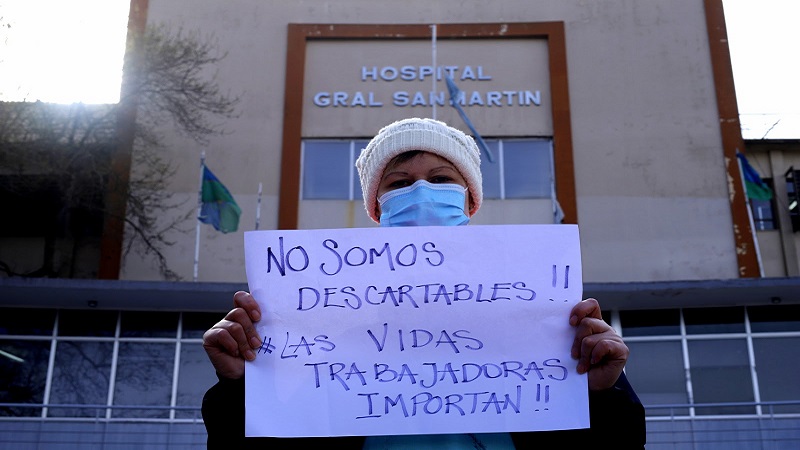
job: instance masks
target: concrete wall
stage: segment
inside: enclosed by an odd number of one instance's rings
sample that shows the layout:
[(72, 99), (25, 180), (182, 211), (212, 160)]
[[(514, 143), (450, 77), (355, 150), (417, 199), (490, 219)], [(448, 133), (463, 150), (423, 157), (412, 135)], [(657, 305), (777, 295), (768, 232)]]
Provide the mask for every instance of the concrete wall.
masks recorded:
[[(239, 232), (224, 235), (205, 225), (201, 226), (199, 276), (202, 281), (244, 281), (242, 232), (254, 229), (258, 184), (263, 182), (260, 229), (276, 228), (279, 191), (287, 31), (288, 23), (405, 24), (564, 21), (565, 30), (578, 219), (581, 228), (584, 274), (586, 282), (722, 279), (738, 277), (730, 208), (703, 4), (702, 0), (680, 0), (665, 2), (552, 0), (532, 3), (524, 0), (475, 2), (467, 6), (456, 0), (409, 0), (401, 2), (350, 0), (324, 1), (235, 0), (230, 2), (149, 0), (148, 22), (213, 35), (227, 55), (216, 74), (222, 87), (242, 96), (240, 117), (225, 124), (229, 134), (215, 139), (205, 148), (208, 165), (231, 190), (243, 210)], [(175, 135), (170, 138), (168, 156), (181, 165), (172, 185), (177, 198), (186, 200), (185, 208), (192, 209), (196, 201), (200, 147)], [(193, 222), (187, 224), (187, 233), (174, 235), (175, 245), (167, 250), (170, 266), (187, 280), (192, 277), (195, 238)], [(147, 260), (130, 254), (123, 263), (122, 279), (158, 279), (158, 274)], [(519, 59), (497, 55), (497, 64), (511, 70), (520, 65)]]

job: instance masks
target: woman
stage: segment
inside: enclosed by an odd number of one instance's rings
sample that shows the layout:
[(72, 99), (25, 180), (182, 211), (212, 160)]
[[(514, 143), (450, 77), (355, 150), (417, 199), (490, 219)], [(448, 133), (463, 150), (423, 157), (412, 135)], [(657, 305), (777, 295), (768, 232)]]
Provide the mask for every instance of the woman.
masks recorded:
[[(603, 444), (615, 448), (643, 448), (645, 441), (644, 409), (622, 373), (629, 350), (622, 340), (601, 317), (599, 304), (593, 299), (584, 300), (574, 307), (568, 320), (576, 331), (571, 354), (577, 361), (577, 372), (588, 374), (591, 429), (543, 432), (452, 435), (355, 437), (286, 439), (270, 438), (244, 438), (244, 361), (255, 359), (255, 350), (262, 344), (253, 324), (262, 318), (258, 305), (250, 293), (238, 292), (234, 295), (234, 308), (218, 323), (204, 334), (203, 344), (220, 380), (204, 397), (203, 415), (208, 433), (208, 448), (270, 448), (309, 445), (335, 445), (345, 448), (494, 448), (548, 448), (552, 446), (593, 445)], [(465, 225), (480, 207), (483, 200), (479, 150), (472, 138), (436, 120), (412, 118), (399, 121), (384, 127), (363, 150), (356, 163), (359, 172), (367, 214), (382, 226)]]

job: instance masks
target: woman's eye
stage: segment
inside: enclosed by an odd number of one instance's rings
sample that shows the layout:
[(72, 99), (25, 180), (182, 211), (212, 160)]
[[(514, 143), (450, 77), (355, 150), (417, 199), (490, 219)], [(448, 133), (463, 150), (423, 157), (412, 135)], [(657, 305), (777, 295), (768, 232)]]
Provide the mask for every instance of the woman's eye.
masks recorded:
[(429, 180), (430, 183), (439, 184), (443, 184), (450, 183), (454, 182), (452, 178), (448, 176), (435, 176)]
[(408, 180), (397, 180), (391, 183), (390, 183), (388, 187), (392, 189), (395, 189), (404, 187), (410, 185), (410, 184)]

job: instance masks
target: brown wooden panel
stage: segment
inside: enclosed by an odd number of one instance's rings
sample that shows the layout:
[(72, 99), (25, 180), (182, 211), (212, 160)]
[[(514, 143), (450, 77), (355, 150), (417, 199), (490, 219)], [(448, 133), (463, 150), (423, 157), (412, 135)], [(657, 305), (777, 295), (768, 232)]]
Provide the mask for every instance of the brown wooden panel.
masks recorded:
[(731, 191), (729, 195), (733, 224), (733, 229), (740, 277), (760, 277), (761, 273), (754, 235), (748, 212), (747, 200), (736, 155), (737, 151), (744, 153), (745, 149), (742, 137), (726, 28), (722, 0), (706, 0), (704, 2), (711, 59), (715, 88), (724, 157)]
[(309, 33), (313, 34), (313, 30), (301, 25), (289, 24), (287, 48), (285, 90), (283, 134), (281, 165), (281, 175), (278, 220), (278, 229), (296, 229), (299, 203), (300, 179), (300, 159), (302, 124), (306, 40)]

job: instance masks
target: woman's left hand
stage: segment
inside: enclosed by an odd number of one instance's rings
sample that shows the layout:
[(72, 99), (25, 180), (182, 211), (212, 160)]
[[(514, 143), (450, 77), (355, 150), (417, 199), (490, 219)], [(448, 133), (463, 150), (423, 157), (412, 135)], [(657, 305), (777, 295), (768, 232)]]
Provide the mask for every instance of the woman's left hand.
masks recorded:
[(576, 327), (575, 337), (571, 350), (572, 357), (578, 360), (577, 370), (579, 374), (588, 373), (588, 383), (589, 389), (594, 391), (607, 389), (613, 386), (622, 372), (630, 351), (621, 338), (607, 323), (603, 321), (599, 304), (596, 299), (590, 298), (580, 302), (572, 309), (569, 321), (570, 325)]

